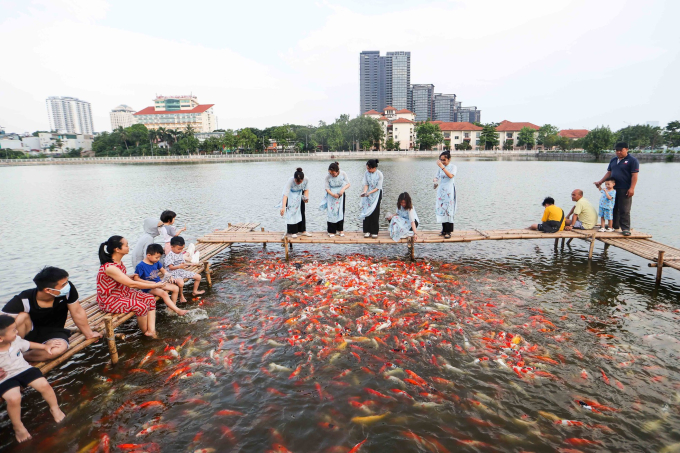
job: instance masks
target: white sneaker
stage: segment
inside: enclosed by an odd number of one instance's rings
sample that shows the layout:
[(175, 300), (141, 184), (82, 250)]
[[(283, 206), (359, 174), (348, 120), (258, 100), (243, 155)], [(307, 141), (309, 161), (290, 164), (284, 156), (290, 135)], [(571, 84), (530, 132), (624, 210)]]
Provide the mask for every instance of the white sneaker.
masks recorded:
[(299, 236), (296, 234), (292, 234), (291, 236), (292, 238), (296, 238)]
[(378, 238), (378, 235), (377, 234), (374, 234), (370, 236), (375, 239), (376, 238)]
[(601, 228), (597, 231), (600, 232), (606, 232), (606, 229), (605, 228)]
[(331, 237), (335, 237), (335, 234), (329, 233), (328, 232), (328, 236)]
[(339, 233), (340, 238), (341, 237), (344, 237), (345, 236), (344, 233)]
[(371, 236), (370, 233), (365, 233), (364, 236), (364, 238), (369, 238)]
[(616, 231), (612, 228), (607, 228), (606, 231), (609, 232), (613, 232)]
[(312, 234), (308, 232), (303, 232), (305, 233), (300, 233), (305, 236), (310, 237), (312, 236)]

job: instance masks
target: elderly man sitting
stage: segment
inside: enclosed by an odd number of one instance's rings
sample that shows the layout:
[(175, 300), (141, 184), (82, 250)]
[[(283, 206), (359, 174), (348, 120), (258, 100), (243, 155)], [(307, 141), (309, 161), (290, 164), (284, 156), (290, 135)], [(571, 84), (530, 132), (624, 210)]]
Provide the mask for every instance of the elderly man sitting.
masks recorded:
[(597, 222), (597, 212), (591, 204), (583, 195), (583, 191), (579, 189), (574, 189), (571, 194), (571, 198), (576, 204), (569, 213), (565, 222), (565, 230), (580, 229), (592, 229)]

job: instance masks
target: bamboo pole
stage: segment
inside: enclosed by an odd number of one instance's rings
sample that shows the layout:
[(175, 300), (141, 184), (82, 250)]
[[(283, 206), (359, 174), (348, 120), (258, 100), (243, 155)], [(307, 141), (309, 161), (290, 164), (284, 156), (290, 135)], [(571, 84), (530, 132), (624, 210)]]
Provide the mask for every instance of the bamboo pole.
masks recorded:
[(104, 320), (105, 328), (105, 332), (111, 357), (112, 364), (117, 364), (118, 360), (118, 354), (115, 340), (115, 336), (112, 318), (108, 315)]
[(656, 283), (658, 286), (661, 282), (662, 275), (664, 263), (664, 259), (665, 251), (661, 250), (660, 249), (658, 253), (657, 268)]
[(409, 239), (410, 258), (412, 262), (413, 261), (415, 260), (414, 253), (414, 249), (415, 241), (413, 236), (412, 235)]
[(204, 271), (209, 287), (212, 287), (212, 281), (211, 276), (212, 272), (210, 269), (210, 262), (205, 261), (205, 267)]
[(288, 238), (286, 235), (283, 240), (283, 244), (285, 251), (285, 258), (287, 262), (289, 259), (289, 247)]
[(46, 374), (53, 369), (61, 364), (86, 347), (97, 341), (97, 339), (89, 339), (72, 348), (68, 350), (62, 355), (45, 364), (45, 365), (39, 368), (43, 374)]
[(556, 238), (554, 242), (554, 248), (557, 249), (559, 244), (559, 238)]
[[(263, 243), (263, 248), (266, 248), (267, 246), (267, 242), (263, 242), (262, 245)], [(263, 232), (264, 234), (265, 231), (264, 227), (261, 227), (261, 232)]]
[(591, 262), (595, 244), (596, 232), (594, 232), (590, 240), (590, 246), (588, 260)]
[(565, 246), (565, 240), (567, 240), (563, 237), (561, 241), (561, 249), (563, 250)]

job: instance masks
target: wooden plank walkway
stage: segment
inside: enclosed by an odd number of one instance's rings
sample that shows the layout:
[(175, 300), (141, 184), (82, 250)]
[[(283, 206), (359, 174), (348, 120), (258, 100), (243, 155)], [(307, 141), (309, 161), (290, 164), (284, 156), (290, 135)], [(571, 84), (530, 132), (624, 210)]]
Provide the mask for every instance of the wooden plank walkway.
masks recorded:
[(663, 244), (649, 239), (639, 240), (630, 240), (618, 238), (597, 238), (605, 244), (605, 248), (612, 246), (622, 249), (648, 260), (651, 261), (648, 266), (657, 268), (656, 282), (660, 283), (663, 267), (670, 267), (680, 271), (680, 249)]
[[(80, 302), (87, 315), (89, 324), (94, 331), (102, 332), (103, 340), (108, 342), (111, 359), (114, 364), (118, 361), (118, 357), (115, 338), (124, 338), (124, 335), (114, 333), (115, 328), (124, 323), (134, 316), (134, 313), (116, 314), (107, 313), (100, 310), (96, 300), (96, 294), (84, 298)], [(65, 328), (75, 331), (69, 340), (71, 346), (64, 354), (52, 360), (33, 364), (45, 374), (66, 361), (83, 349), (95, 342), (94, 338), (89, 340), (77, 329), (69, 313)], [(210, 264), (210, 259), (229, 247), (231, 243), (204, 243), (197, 244), (196, 250), (200, 252), (200, 263), (190, 266), (188, 270), (198, 273), (205, 273), (208, 284), (212, 286)], [(215, 232), (216, 234), (249, 232), (258, 227), (260, 223), (235, 223), (225, 230)]]

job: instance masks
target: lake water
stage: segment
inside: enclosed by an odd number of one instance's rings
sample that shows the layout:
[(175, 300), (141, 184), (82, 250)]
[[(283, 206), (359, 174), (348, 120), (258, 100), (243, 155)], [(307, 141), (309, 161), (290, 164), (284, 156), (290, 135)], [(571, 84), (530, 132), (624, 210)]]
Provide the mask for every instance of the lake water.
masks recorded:
[[(283, 263), (281, 246), (238, 245), (215, 260), (214, 287), (190, 306), (204, 310), (209, 319), (180, 319), (161, 309), (158, 326), (162, 342), (141, 340), (132, 324), (119, 329), (131, 335), (119, 344), (121, 364), (110, 368), (105, 345), (95, 345), (49, 376), (68, 415), (65, 427), (50, 424), (44, 401), (33, 392), (25, 396), (24, 417), (34, 447), (76, 452), (106, 434), (113, 445), (142, 444), (141, 451), (193, 451), (205, 448), (227, 451), (345, 452), (365, 439), (360, 451), (447, 451), (485, 449), (551, 451), (558, 448), (679, 451), (678, 302), (680, 273), (667, 268), (661, 288), (654, 288), (654, 269), (632, 254), (597, 244), (593, 262), (587, 262), (587, 243), (575, 240), (570, 248), (555, 251), (551, 240), (416, 246), (416, 265), (406, 261), (406, 246), (296, 246), (291, 264)], [(275, 208), (285, 182), (300, 165), (309, 180), (308, 231), (325, 230), (325, 213), (317, 211), (328, 163), (300, 162), (175, 165), (89, 165), (0, 168), (0, 302), (31, 286), (34, 274), (46, 264), (66, 268), (82, 296), (94, 293), (98, 244), (113, 234), (124, 235), (134, 245), (144, 219), (170, 208), (178, 213), (177, 226), (189, 225), (185, 238), (191, 241), (230, 222), (258, 222), (270, 232), (286, 228)], [(456, 162), (459, 202), (456, 229), (495, 229), (524, 227), (541, 219), (543, 197), (552, 195), (566, 212), (571, 208), (570, 191), (580, 187), (595, 206), (600, 195), (591, 183), (603, 176), (607, 163), (467, 160)], [(677, 221), (680, 164), (644, 164), (633, 204), (632, 228), (653, 234), (655, 240), (680, 248)], [(382, 214), (393, 211), (399, 192), (410, 192), (424, 229), (435, 229), (433, 178), (437, 161), (404, 159), (381, 162), (385, 178)], [(354, 184), (348, 192), (346, 230), (359, 230), (359, 197), (364, 161), (345, 161), (340, 163)], [(7, 451), (21, 451), (13, 441), (6, 412), (0, 413), (0, 446)], [(356, 326), (362, 318), (365, 329), (395, 323), (363, 336)], [(608, 409), (590, 411), (575, 401), (604, 405)], [(518, 374), (495, 361), (499, 358), (513, 366), (522, 361)], [(137, 436), (144, 427), (162, 425), (158, 432)], [(554, 425), (556, 419), (578, 421), (582, 426)], [(152, 349), (156, 358), (140, 366), (143, 357)], [(180, 357), (167, 354), (172, 345)]]

